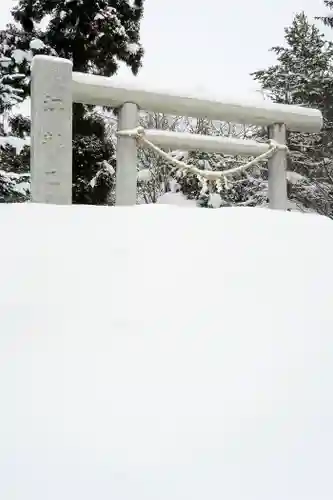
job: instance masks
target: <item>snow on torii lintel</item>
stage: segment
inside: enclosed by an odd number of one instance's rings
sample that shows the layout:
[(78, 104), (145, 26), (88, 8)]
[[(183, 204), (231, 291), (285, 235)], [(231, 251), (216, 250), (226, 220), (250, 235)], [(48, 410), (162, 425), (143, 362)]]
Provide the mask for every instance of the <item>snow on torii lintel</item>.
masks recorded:
[[(303, 132), (317, 132), (321, 130), (322, 124), (322, 115), (319, 110), (291, 105), (278, 104), (256, 98), (248, 99), (225, 96), (219, 96), (210, 91), (164, 89), (153, 87), (147, 83), (134, 80), (123, 82), (116, 77), (112, 78), (82, 73), (72, 72), (72, 87), (69, 91), (74, 101), (95, 105), (109, 105), (115, 107), (119, 106), (126, 102), (134, 102), (143, 110), (184, 116), (199, 117), (258, 125), (272, 125), (276, 123), (284, 123), (291, 130)], [(33, 60), (32, 67), (32, 78), (37, 77), (37, 72), (41, 70), (41, 78), (44, 78), (47, 63), (51, 66), (58, 65), (59, 75), (62, 67), (66, 75), (71, 61), (38, 54)]]
[(90, 104), (106, 104), (114, 106), (119, 106), (126, 102), (134, 102), (143, 110), (186, 116), (199, 117), (257, 125), (272, 125), (276, 123), (285, 123), (290, 130), (305, 132), (317, 132), (321, 130), (322, 124), (322, 115), (319, 110), (293, 105), (278, 104), (267, 100), (260, 100), (257, 96), (243, 97), (232, 95), (218, 95), (210, 90), (187, 89), (180, 89), (176, 82), (173, 89), (167, 89), (159, 88), (148, 83), (133, 79), (125, 81), (116, 77), (111, 78), (77, 72), (73, 72), (73, 84), (72, 88), (74, 101)]
[(1, 396), (0, 457), (1, 471), (0, 498), (23, 500), (110, 500), (179, 500), (183, 499), (274, 500), (289, 499), (328, 500), (333, 497), (331, 476), (333, 341), (332, 287), (333, 273), (331, 262), (333, 235), (332, 221), (323, 217), (248, 208), (212, 210), (158, 206), (143, 206), (127, 208), (2, 204), (0, 212), (1, 235), (0, 342), (0, 392)]

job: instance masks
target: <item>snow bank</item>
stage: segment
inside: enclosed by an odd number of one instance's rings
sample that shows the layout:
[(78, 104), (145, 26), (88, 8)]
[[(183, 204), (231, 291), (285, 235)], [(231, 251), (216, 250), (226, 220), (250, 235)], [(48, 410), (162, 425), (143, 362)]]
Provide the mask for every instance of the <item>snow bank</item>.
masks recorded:
[(1, 242), (0, 341), (0, 392), (1, 396), (0, 457), (0, 498), (20, 500), (204, 500), (332, 500), (333, 492), (331, 477), (333, 397), (332, 390), (333, 362), (332, 266), (333, 222), (323, 217), (256, 209), (201, 210), (163, 206), (142, 206), (133, 208), (71, 207), (2, 204), (0, 212)]
[(44, 42), (37, 38), (32, 40), (31, 40), (29, 45), (31, 50), (41, 50), (45, 48), (45, 46)]
[(187, 198), (180, 192), (167, 192), (158, 197), (157, 204), (170, 205), (172, 205), (180, 207), (197, 207), (197, 203), (196, 200), (191, 200)]

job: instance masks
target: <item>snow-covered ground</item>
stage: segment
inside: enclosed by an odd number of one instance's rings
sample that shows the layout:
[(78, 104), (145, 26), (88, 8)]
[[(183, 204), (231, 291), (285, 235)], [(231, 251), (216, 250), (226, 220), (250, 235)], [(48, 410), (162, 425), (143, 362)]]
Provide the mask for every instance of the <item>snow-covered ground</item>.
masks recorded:
[(1, 245), (0, 334), (0, 499), (12, 500), (332, 500), (333, 400), (333, 346), (332, 269), (333, 221), (317, 216), (247, 208), (211, 210), (160, 205), (130, 208), (68, 207), (2, 204), (0, 212)]

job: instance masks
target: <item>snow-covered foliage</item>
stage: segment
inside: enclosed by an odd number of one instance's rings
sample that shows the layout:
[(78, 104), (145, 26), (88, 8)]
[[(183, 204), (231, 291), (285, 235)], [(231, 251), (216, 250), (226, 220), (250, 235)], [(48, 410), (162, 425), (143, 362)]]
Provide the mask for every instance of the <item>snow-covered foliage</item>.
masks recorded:
[(282, 103), (302, 105), (319, 108), (322, 112), (324, 117), (324, 126), (322, 132), (318, 134), (310, 134), (290, 133), (288, 139), (290, 153), (288, 169), (302, 175), (303, 179), (296, 183), (291, 182), (289, 186), (289, 194), (291, 199), (307, 208), (333, 217), (333, 187), (332, 183), (333, 175), (332, 147), (333, 141), (332, 129), (333, 119), (333, 44), (325, 39), (316, 26), (310, 23), (304, 13), (296, 15), (291, 26), (285, 29), (286, 46), (272, 47), (277, 57), (277, 64), (263, 71), (258, 71), (253, 74), (273, 101)]
[[(95, 204), (109, 204), (112, 197), (112, 190), (115, 180), (114, 172), (115, 162), (114, 151), (111, 143), (104, 139), (103, 124), (100, 131), (95, 127), (96, 133), (90, 136), (81, 134), (75, 135), (73, 142), (73, 154), (74, 200), (86, 204), (94, 203)], [(91, 123), (99, 123), (95, 115)], [(89, 123), (88, 131), (91, 125)]]
[(28, 204), (0, 206), (1, 261), (0, 316), (0, 390), (1, 398), (0, 457), (1, 471), (0, 498), (4, 500), (185, 500), (225, 500), (329, 500), (333, 498), (332, 468), (333, 358), (332, 269), (333, 222), (325, 217), (248, 208), (208, 210), (150, 205), (129, 208), (44, 206)]
[(13, 71), (11, 66), (15, 51), (12, 52), (11, 58), (4, 54), (3, 47), (0, 46), (0, 116), (2, 120), (0, 127), (0, 202), (22, 201), (26, 201), (29, 194), (29, 175), (24, 173), (22, 167), (26, 162), (26, 154), (25, 147), (29, 144), (29, 140), (26, 138), (21, 130), (20, 136), (13, 135), (20, 129), (19, 123), (21, 118), (12, 115), (11, 109), (23, 100), (24, 90), (19, 86), (26, 75)]
[(6, 137), (0, 137), (0, 202), (19, 202), (29, 200), (30, 188), (29, 157), (29, 149), (27, 144), (20, 145), (18, 151), (13, 140), (18, 138), (10, 136)]
[(118, 67), (119, 61), (124, 61), (136, 74), (140, 66), (143, 52), (139, 39), (140, 20), (143, 12), (143, 0), (135, 0), (130, 4), (123, 0), (60, 0), (56, 2), (48, 0), (39, 0), (32, 2), (28, 0), (18, 0), (12, 12), (15, 20), (20, 23), (28, 37), (29, 44), (26, 48), (41, 50), (48, 46), (60, 56), (73, 60), (74, 70), (89, 72), (110, 76), (115, 73)]
[[(6, 29), (0, 31), (0, 51), (9, 58), (8, 72), (12, 74), (23, 74), (25, 78), (16, 86), (23, 90), (23, 98), (30, 94), (30, 64), (34, 54), (49, 54), (71, 59), (75, 70), (110, 76), (116, 72), (120, 62), (125, 62), (135, 75), (140, 68), (143, 52), (139, 37), (140, 22), (143, 11), (143, 0), (135, 0), (128, 2), (124, 0), (61, 0), (56, 2), (48, 0), (16, 0), (12, 12), (15, 23), (7, 25)], [(73, 199), (74, 203), (102, 204), (113, 202), (113, 174), (106, 165), (114, 166), (114, 151), (112, 143), (106, 137), (103, 117), (100, 112), (92, 111), (90, 107), (75, 104), (73, 110)]]
[[(285, 29), (285, 47), (272, 47), (277, 57), (277, 63), (266, 70), (253, 73), (254, 78), (261, 84), (264, 98), (281, 103), (301, 105), (318, 108), (322, 111), (324, 118), (324, 126), (322, 132), (318, 134), (288, 133), (288, 144), (290, 152), (288, 159), (288, 193), (290, 200), (289, 210), (313, 211), (333, 217), (333, 134), (333, 93), (332, 89), (333, 73), (333, 44), (325, 39), (316, 26), (310, 23), (303, 12), (295, 16), (291, 26)], [(139, 202), (156, 202), (163, 193), (170, 191), (170, 177), (177, 182), (177, 191), (190, 199), (196, 200), (199, 206), (216, 208), (222, 206), (238, 205), (243, 206), (266, 206), (268, 201), (267, 164), (265, 163), (229, 177), (226, 183), (207, 183), (193, 174), (171, 171), (164, 161), (150, 151), (144, 150), (140, 155), (139, 170), (144, 172), (143, 178), (139, 172)], [(267, 130), (250, 127), (245, 129), (236, 124), (169, 117), (157, 114), (144, 114), (142, 118), (142, 125), (148, 128), (156, 128), (214, 135), (220, 135), (254, 139), (259, 141), (267, 139)], [(174, 157), (201, 168), (221, 171), (245, 163), (248, 159), (194, 152), (190, 153), (175, 150)]]
[(5, 29), (0, 31), (0, 88), (0, 113), (3, 125), (0, 132), (0, 202), (11, 202), (26, 201), (29, 196), (29, 140), (30, 126), (29, 119), (19, 114), (17, 110), (17, 105), (22, 103), (29, 93), (30, 79), (30, 64), (33, 56), (38, 53), (55, 55), (54, 51), (45, 45), (38, 37), (38, 28), (34, 33), (22, 31), (18, 25), (10, 24)]
[[(181, 200), (180, 195), (194, 201), (196, 205), (215, 208), (245, 203), (250, 205), (265, 204), (267, 200), (267, 175), (263, 174), (260, 166), (228, 178), (228, 183), (205, 183), (202, 178), (192, 174), (176, 171), (154, 152), (147, 149), (139, 149), (138, 191), (138, 202), (155, 203), (161, 199), (168, 199), (163, 194), (176, 192), (178, 195), (169, 199)], [(174, 131), (214, 135), (231, 136), (241, 138), (256, 138), (261, 141), (262, 131), (254, 126), (244, 126), (223, 122), (167, 116), (160, 113), (140, 113), (140, 123), (146, 128), (156, 128)], [(175, 151), (169, 152), (173, 158), (194, 165), (200, 169), (222, 171), (240, 165), (249, 159), (226, 156), (219, 154), (209, 154), (198, 152)]]
[(10, 59), (0, 54), (0, 113), (4, 114), (6, 110), (17, 104), (22, 101), (22, 91), (14, 86), (14, 82), (15, 82), (25, 77), (19, 73), (14, 74), (10, 74), (7, 69), (10, 62)]
[[(22, 98), (26, 98), (29, 94), (30, 90), (30, 66), (33, 56), (37, 54), (57, 55), (56, 51), (49, 47), (40, 39), (43, 35), (40, 29), (30, 32), (23, 31), (20, 27), (15, 24), (9, 24), (6, 28), (0, 31), (0, 50), (7, 59), (6, 67), (7, 71), (15, 81), (15, 88), (18, 89)], [(17, 79), (18, 73), (24, 77)]]
[(28, 200), (30, 191), (30, 174), (20, 174), (12, 172), (7, 172), (3, 170), (0, 170), (0, 203), (25, 202)]

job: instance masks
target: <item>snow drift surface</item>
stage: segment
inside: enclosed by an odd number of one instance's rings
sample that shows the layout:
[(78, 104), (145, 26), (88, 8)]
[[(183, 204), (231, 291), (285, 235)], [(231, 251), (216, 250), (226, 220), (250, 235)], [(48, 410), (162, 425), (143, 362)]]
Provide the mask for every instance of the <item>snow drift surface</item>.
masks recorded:
[(333, 484), (331, 478), (333, 439), (333, 325), (332, 268), (333, 223), (319, 216), (273, 212), (262, 209), (231, 209), (211, 210), (157, 206), (126, 208), (29, 206), (1, 205), (0, 216), (1, 244), (0, 335), (0, 499), (8, 500), (333, 500)]

